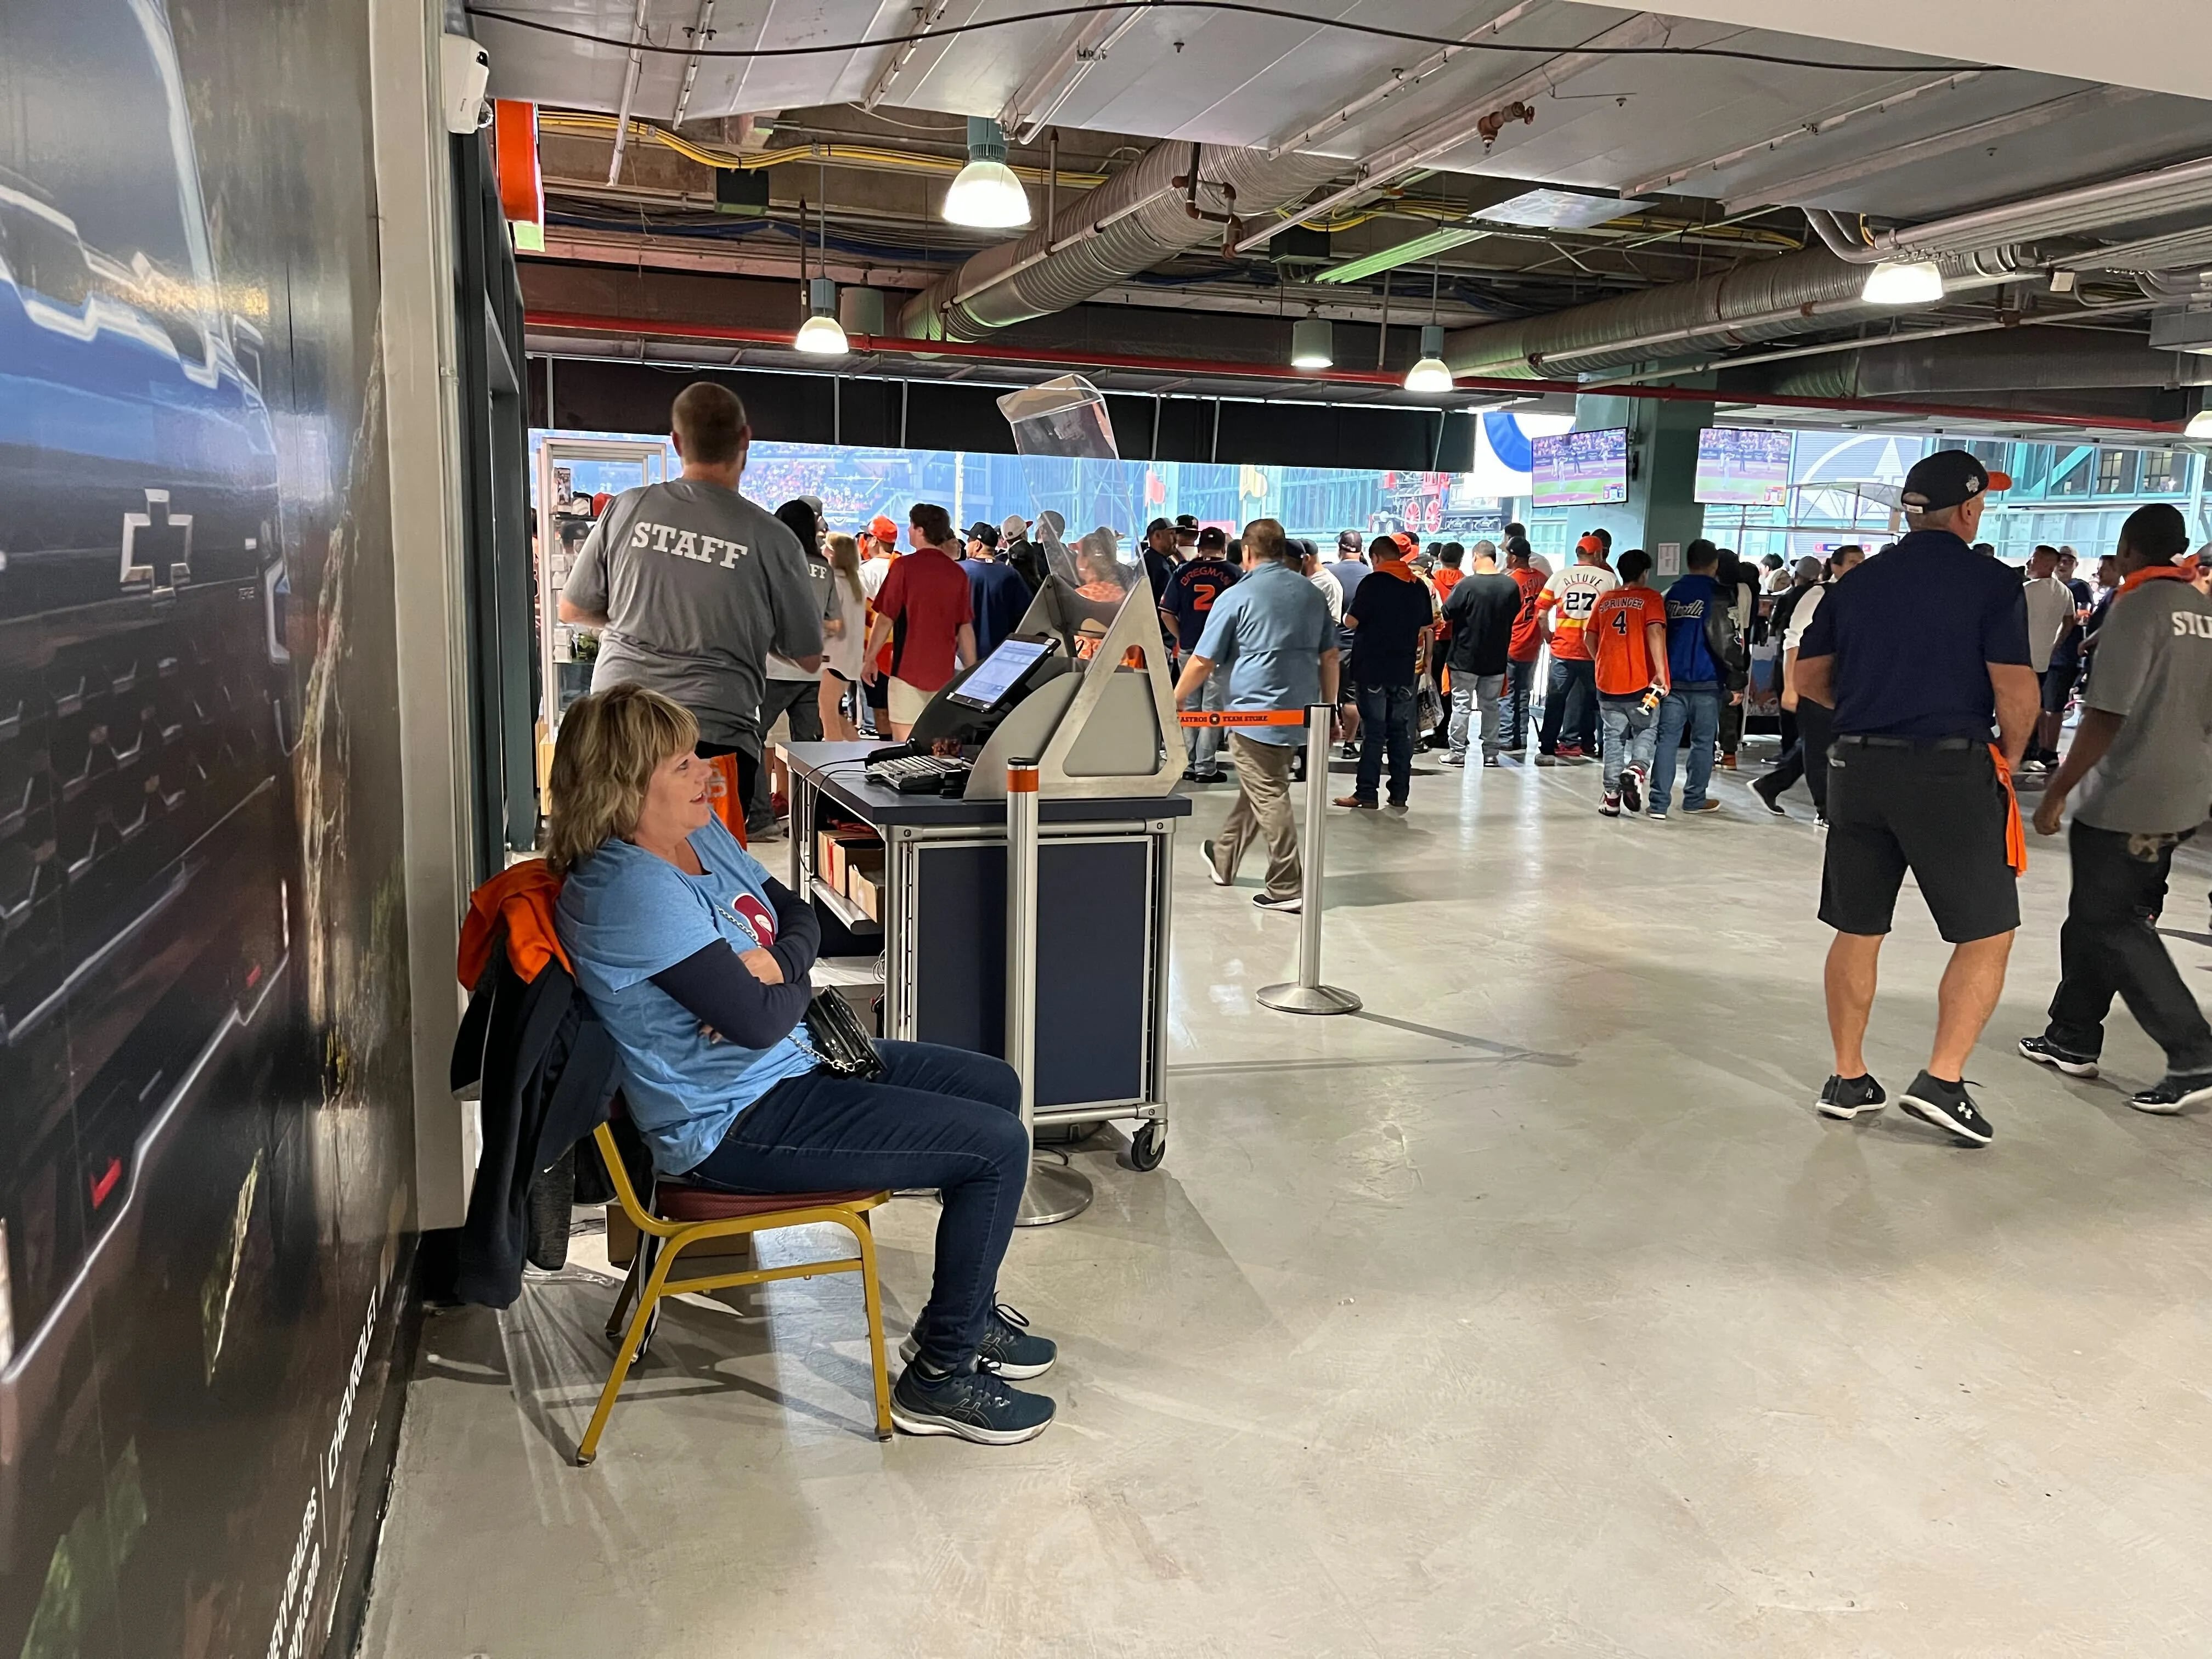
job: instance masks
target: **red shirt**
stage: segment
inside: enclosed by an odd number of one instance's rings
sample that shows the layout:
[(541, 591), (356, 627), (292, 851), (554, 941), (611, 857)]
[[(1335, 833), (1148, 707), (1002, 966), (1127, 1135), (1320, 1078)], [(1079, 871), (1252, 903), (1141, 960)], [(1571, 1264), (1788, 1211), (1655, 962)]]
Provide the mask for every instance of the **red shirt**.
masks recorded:
[(1509, 644), (1509, 659), (1516, 662), (1534, 662), (1540, 654), (1543, 647), (1538, 600), (1545, 587), (1545, 576), (1529, 566), (1508, 569), (1522, 592), (1522, 605), (1514, 623)]
[(1442, 607), (1452, 590), (1464, 576), (1464, 570), (1440, 564), (1432, 574), (1431, 585), (1439, 615), (1437, 636), (1440, 641), (1450, 637), (1450, 626), (1441, 619)]
[(933, 693), (951, 679), (957, 668), (956, 648), (958, 627), (973, 622), (972, 591), (965, 571), (940, 548), (919, 549), (893, 562), (875, 601), (878, 612), (893, 618), (891, 673), (920, 690)]

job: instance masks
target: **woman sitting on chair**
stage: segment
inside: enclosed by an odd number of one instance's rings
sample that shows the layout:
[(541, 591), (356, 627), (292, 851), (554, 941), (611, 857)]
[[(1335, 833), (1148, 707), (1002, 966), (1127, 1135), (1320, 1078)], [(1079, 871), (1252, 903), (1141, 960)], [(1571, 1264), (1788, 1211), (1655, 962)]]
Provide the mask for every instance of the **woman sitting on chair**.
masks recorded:
[(1019, 1121), (1017, 1075), (999, 1059), (938, 1045), (882, 1041), (878, 1080), (843, 1078), (822, 1066), (802, 1029), (820, 931), (811, 906), (769, 876), (711, 811), (712, 764), (696, 760), (694, 717), (669, 699), (633, 684), (582, 697), (565, 714), (550, 770), (547, 864), (566, 880), (557, 906), (557, 930), (586, 998), (618, 1045), (629, 1114), (663, 1176), (744, 1195), (861, 1188), (937, 1188), (942, 1198), (932, 1296), (902, 1351), (908, 1363), (893, 1392), (893, 1420), (903, 1431), (1009, 1445), (1041, 1434), (1054, 1413), (1051, 1400), (1006, 1386), (1048, 1370), (1057, 1350), (996, 1304), (996, 1279), (1026, 1179), (1030, 1148)]

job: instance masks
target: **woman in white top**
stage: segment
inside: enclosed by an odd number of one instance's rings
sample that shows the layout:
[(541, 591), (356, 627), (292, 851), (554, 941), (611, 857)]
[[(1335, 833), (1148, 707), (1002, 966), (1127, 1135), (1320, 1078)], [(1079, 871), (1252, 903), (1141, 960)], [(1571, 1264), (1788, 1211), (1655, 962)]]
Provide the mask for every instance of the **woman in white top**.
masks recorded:
[(856, 741), (861, 734), (844, 708), (845, 696), (860, 681), (866, 641), (867, 602), (862, 583), (860, 561), (854, 538), (836, 533), (826, 539), (831, 570), (830, 604), (823, 621), (824, 669), (819, 689), (819, 705), (825, 738), (831, 741)]

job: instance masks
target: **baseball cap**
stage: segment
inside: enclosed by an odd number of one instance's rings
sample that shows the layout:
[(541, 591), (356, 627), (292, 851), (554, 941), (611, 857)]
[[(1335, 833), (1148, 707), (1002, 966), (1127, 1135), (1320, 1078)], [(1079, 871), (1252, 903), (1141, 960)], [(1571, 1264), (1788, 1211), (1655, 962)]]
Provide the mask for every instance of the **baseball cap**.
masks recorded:
[(1416, 550), (1416, 544), (1413, 538), (1402, 532), (1392, 532), (1384, 538), (1395, 547), (1396, 556), (1401, 559), (1412, 557)]
[(1819, 580), (1822, 568), (1821, 561), (1816, 557), (1808, 556), (1801, 558), (1795, 562), (1794, 574), (1797, 577), (1808, 580)]
[(898, 526), (890, 517), (879, 514), (872, 519), (868, 526), (868, 532), (879, 542), (896, 544), (899, 535)]
[(1911, 513), (1929, 513), (1955, 507), (1990, 490), (2005, 490), (2012, 486), (2008, 474), (1990, 471), (1979, 459), (1966, 450), (1951, 449), (1935, 452), (1917, 461), (1909, 471), (1899, 497), (1901, 505)]
[(1151, 521), (1147, 526), (1145, 533), (1147, 538), (1157, 532), (1173, 530), (1174, 526), (1171, 521), (1164, 517), (1158, 517)]
[(819, 495), (810, 494), (803, 494), (796, 498), (808, 505), (813, 510), (818, 520), (824, 516), (824, 502)]
[(1196, 532), (1199, 527), (1198, 521), (1194, 514), (1183, 514), (1176, 516), (1174, 524), (1175, 530), (1180, 534), (1184, 532)]
[(1341, 553), (1356, 554), (1362, 549), (1363, 538), (1360, 532), (1347, 529), (1340, 532), (1337, 539), (1337, 547)]
[(1595, 534), (1585, 534), (1577, 542), (1577, 552), (1585, 554), (1601, 554), (1604, 550), (1604, 543)]
[(981, 542), (987, 547), (994, 548), (999, 544), (1000, 532), (996, 527), (985, 521), (979, 520), (969, 527), (967, 532), (968, 538)]
[(1024, 538), (1028, 529), (1028, 522), (1018, 514), (1008, 514), (1000, 523), (999, 527), (1002, 536), (1008, 540), (1018, 540)]
[(1223, 548), (1225, 544), (1225, 533), (1219, 526), (1207, 526), (1199, 531), (1198, 545), (1200, 549), (1212, 550)]

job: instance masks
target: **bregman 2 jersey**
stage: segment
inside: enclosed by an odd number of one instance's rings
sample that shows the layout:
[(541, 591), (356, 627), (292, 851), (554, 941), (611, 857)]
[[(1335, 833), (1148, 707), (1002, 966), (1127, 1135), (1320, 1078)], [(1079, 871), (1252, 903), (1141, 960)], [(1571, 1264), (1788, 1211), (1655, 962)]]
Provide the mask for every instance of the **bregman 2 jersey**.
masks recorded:
[(698, 480), (680, 479), (625, 492), (611, 503), (579, 555), (562, 595), (585, 611), (608, 616), (592, 682), (595, 692), (622, 684), (640, 684), (672, 698), (698, 718), (702, 744), (761, 752), (757, 724), (768, 653), (794, 659), (821, 653), (820, 600), (804, 553), (790, 528), (735, 491)]

